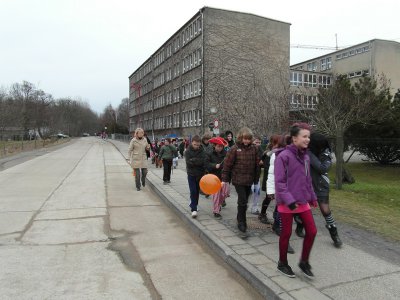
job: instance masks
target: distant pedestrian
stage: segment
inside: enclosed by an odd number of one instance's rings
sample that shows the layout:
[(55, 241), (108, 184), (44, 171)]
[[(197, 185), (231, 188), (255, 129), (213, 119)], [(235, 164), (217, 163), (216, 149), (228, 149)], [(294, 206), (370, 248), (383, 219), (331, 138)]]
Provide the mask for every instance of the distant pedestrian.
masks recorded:
[(199, 136), (195, 135), (193, 137), (190, 145), (185, 152), (185, 157), (187, 174), (190, 193), (190, 202), (191, 214), (192, 218), (196, 218), (198, 213), (198, 204), (200, 189), (199, 184), (201, 177), (205, 174), (206, 166), (206, 153), (203, 147), (201, 147), (201, 140)]
[(310, 206), (317, 207), (317, 199), (312, 186), (312, 181), (310, 173), (310, 160), (307, 153), (307, 149), (310, 139), (310, 128), (308, 124), (302, 123), (296, 123), (291, 127), (290, 134), (292, 139), (292, 143), (282, 150), (275, 152), (276, 158), (274, 165), (275, 185), (275, 196), (281, 218), (281, 232), (279, 242), (279, 255), (278, 270), (285, 275), (289, 277), (296, 277), (288, 263), (287, 256), (289, 240), (292, 232), (293, 215), (297, 213), (300, 217), (303, 223), (305, 230), (305, 236), (303, 242), (303, 247), (299, 266), (303, 273), (308, 277), (314, 277), (309, 262), (309, 257), (317, 231)]
[(144, 132), (142, 128), (137, 128), (134, 133), (132, 140), (130, 142), (128, 150), (128, 156), (130, 160), (131, 167), (133, 168), (135, 175), (135, 180), (137, 191), (141, 190), (141, 183), (144, 188), (147, 172), (147, 159), (146, 150), (151, 148), (147, 141), (144, 137)]
[(325, 136), (319, 133), (312, 133), (310, 137), (309, 149), (308, 153), (310, 157), (312, 181), (315, 193), (316, 193), (320, 210), (325, 219), (327, 228), (334, 243), (335, 247), (342, 247), (342, 242), (339, 237), (335, 221), (332, 215), (329, 204), (329, 192), (330, 188), (329, 186), (330, 182), (328, 176), (328, 171), (332, 165), (331, 150), (328, 140)]
[(164, 146), (162, 146), (159, 155), (159, 159), (163, 160), (162, 161), (164, 170), (163, 175), (163, 180), (164, 184), (170, 183), (173, 159), (178, 156), (176, 147), (175, 146), (171, 144), (171, 139), (166, 137)]
[(236, 144), (228, 151), (223, 165), (222, 178), (222, 184), (225, 185), (232, 181), (238, 195), (237, 206), (237, 226), (243, 237), (246, 237), (247, 225), (246, 215), (248, 200), (251, 191), (251, 185), (254, 183), (258, 183), (260, 174), (259, 161), (260, 159), (258, 150), (256, 146), (252, 144), (253, 134), (249, 128), (245, 127), (240, 129), (237, 136)]
[[(222, 137), (216, 137), (209, 140), (210, 144), (214, 145), (214, 150), (210, 153), (207, 154), (207, 162), (206, 166), (208, 173), (215, 174), (221, 181), (221, 176), (222, 172), (223, 164), (226, 154), (224, 147), (228, 144)], [(212, 195), (213, 199), (213, 213), (215, 218), (220, 219), (222, 218), (221, 213), (221, 206), (226, 197), (226, 189), (221, 189), (217, 193)]]
[(235, 142), (233, 138), (234, 136), (232, 131), (228, 130), (227, 130), (224, 135), (224, 137), (227, 141), (228, 143), (227, 148), (229, 149), (225, 149), (228, 150), (230, 149), (228, 148), (230, 148), (234, 146)]

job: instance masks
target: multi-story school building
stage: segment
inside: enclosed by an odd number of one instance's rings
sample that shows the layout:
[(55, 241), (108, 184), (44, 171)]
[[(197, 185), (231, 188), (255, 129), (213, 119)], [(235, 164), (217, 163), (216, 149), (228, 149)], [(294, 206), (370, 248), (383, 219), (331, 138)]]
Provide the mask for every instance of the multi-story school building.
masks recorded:
[(289, 40), (290, 24), (251, 14), (204, 7), (180, 28), (135, 71), (129, 76), (130, 130), (141, 127), (150, 135), (158, 137), (168, 135), (185, 136), (203, 133), (210, 130), (209, 123), (218, 124), (218, 128), (214, 128), (215, 133), (231, 130), (235, 133), (241, 126), (248, 126), (261, 135), (280, 131), (282, 127), (287, 127), (289, 62), (290, 41)]

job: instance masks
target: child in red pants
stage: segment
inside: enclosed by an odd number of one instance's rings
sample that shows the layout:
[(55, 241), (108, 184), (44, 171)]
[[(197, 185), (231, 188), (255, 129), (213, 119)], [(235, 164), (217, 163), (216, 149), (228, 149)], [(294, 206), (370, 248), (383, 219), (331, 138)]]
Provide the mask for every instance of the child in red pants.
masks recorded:
[(312, 186), (312, 181), (310, 171), (310, 159), (307, 153), (307, 148), (310, 141), (310, 127), (304, 123), (299, 123), (292, 126), (290, 132), (292, 143), (282, 150), (276, 152), (276, 158), (274, 166), (275, 184), (275, 195), (278, 207), (278, 211), (281, 216), (281, 232), (279, 242), (279, 255), (278, 270), (288, 277), (296, 277), (288, 263), (287, 258), (288, 243), (292, 232), (292, 224), (294, 214), (298, 214), (302, 221), (305, 229), (305, 234), (299, 267), (306, 276), (312, 278), (313, 276), (309, 262), (309, 257), (317, 231), (311, 211), (311, 207), (317, 207), (317, 199)]

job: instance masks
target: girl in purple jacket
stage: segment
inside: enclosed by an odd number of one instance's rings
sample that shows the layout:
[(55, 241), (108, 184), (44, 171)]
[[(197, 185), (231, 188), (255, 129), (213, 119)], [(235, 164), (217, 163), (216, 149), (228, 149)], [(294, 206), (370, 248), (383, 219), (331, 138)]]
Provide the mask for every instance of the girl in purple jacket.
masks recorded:
[(310, 128), (308, 124), (302, 123), (297, 123), (292, 126), (290, 130), (290, 135), (292, 139), (292, 143), (284, 149), (276, 152), (276, 157), (274, 166), (275, 184), (275, 196), (281, 218), (281, 233), (279, 241), (279, 255), (278, 270), (288, 277), (296, 277), (288, 263), (287, 258), (288, 243), (292, 232), (293, 215), (298, 214), (302, 220), (305, 230), (305, 235), (303, 243), (303, 248), (300, 261), (299, 266), (303, 273), (308, 277), (314, 277), (309, 262), (309, 257), (317, 231), (311, 211), (311, 207), (317, 207), (317, 199), (312, 186), (312, 181), (310, 173), (310, 160), (307, 152), (307, 148), (310, 141)]

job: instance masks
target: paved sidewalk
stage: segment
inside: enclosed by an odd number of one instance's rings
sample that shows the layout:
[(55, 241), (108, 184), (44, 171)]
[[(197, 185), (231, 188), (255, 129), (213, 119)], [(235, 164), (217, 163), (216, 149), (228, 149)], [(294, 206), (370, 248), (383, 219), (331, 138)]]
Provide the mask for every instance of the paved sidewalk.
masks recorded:
[[(290, 243), (297, 253), (288, 255), (289, 263), (296, 274), (296, 278), (292, 279), (282, 275), (276, 270), (278, 255), (278, 237), (266, 226), (258, 222), (256, 217), (248, 213), (249, 237), (245, 240), (238, 237), (238, 231), (236, 227), (236, 194), (232, 186), (231, 198), (227, 198), (227, 207), (222, 209), (223, 220), (215, 220), (212, 213), (212, 199), (201, 196), (199, 202), (199, 215), (196, 220), (191, 218), (189, 205), (189, 193), (186, 174), (184, 170), (184, 160), (179, 160), (179, 167), (173, 171), (171, 183), (163, 186), (162, 177), (162, 169), (157, 169), (149, 163), (148, 181), (150, 186), (169, 207), (205, 242), (234, 269), (246, 279), (263, 295), (268, 299), (397, 299), (400, 292), (400, 266), (386, 261), (377, 256), (346, 244), (340, 249), (334, 248), (331, 240), (326, 230), (319, 230), (310, 259), (316, 279), (311, 280), (302, 275), (297, 265), (302, 247), (302, 240), (293, 233)], [(111, 141), (126, 158), (128, 144), (117, 141)], [(272, 212), (268, 211), (270, 217)]]

